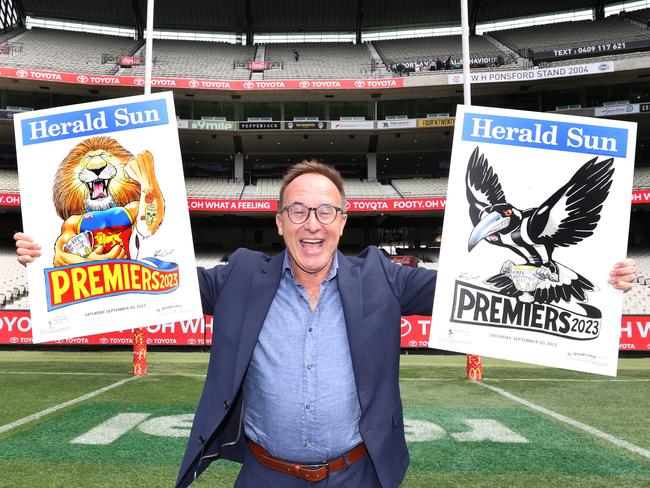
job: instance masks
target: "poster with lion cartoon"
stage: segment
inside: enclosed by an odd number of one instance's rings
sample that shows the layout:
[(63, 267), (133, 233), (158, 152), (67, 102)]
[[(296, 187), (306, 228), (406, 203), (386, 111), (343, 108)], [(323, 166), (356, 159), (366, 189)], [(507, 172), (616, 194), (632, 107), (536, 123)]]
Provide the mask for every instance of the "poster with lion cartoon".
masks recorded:
[(626, 258), (636, 138), (636, 124), (622, 121), (459, 105), (456, 121), (429, 347), (606, 375), (616, 376), (623, 295), (607, 283), (612, 265)]
[(153, 95), (116, 99), (18, 114), (14, 121), (24, 231), (42, 246), (42, 256), (27, 267), (34, 343), (57, 340), (189, 319), (202, 316), (180, 150), (172, 93), (158, 93)]

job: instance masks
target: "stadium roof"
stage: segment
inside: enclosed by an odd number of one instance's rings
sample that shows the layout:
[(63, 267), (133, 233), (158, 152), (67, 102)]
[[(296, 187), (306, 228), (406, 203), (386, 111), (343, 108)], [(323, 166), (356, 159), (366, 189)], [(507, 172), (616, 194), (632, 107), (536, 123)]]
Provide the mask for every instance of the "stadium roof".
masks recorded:
[[(350, 32), (422, 25), (460, 23), (460, 0), (410, 0), (405, 3), (392, 0), (329, 0), (320, 2), (312, 0), (193, 0), (182, 2), (175, 0), (156, 0), (154, 24), (157, 29), (250, 33), (275, 32)], [(34, 17), (47, 18), (129, 27), (141, 31), (145, 23), (146, 11), (146, 0), (114, 0), (110, 1), (62, 0), (15, 0), (15, 4), (27, 15)], [(541, 2), (530, 0), (469, 0), (470, 24), (507, 18), (522, 17), (554, 12), (592, 8), (602, 13), (605, 6), (620, 3), (620, 0), (548, 0)]]

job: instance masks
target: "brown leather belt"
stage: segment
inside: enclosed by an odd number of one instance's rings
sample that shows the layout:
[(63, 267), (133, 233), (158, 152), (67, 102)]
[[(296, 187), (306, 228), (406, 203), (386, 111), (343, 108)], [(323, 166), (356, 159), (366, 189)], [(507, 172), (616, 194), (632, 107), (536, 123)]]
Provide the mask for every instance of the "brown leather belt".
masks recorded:
[(327, 478), (328, 474), (345, 468), (366, 456), (367, 452), (365, 445), (361, 443), (345, 454), (337, 458), (324, 463), (314, 464), (304, 464), (292, 463), (272, 456), (260, 445), (248, 440), (249, 446), (252, 452), (260, 464), (270, 469), (286, 474), (292, 475), (296, 477), (307, 481), (314, 482), (320, 481)]

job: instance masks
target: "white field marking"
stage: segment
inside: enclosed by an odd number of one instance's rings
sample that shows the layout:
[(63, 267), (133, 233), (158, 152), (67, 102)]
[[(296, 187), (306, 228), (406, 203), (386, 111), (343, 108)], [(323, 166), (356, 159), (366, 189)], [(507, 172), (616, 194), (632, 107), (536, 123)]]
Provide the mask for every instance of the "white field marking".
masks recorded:
[(143, 433), (156, 436), (169, 437), (189, 437), (194, 417), (194, 414), (182, 414), (152, 418), (139, 425), (138, 428)]
[(650, 459), (650, 451), (640, 447), (590, 426), (533, 403), (499, 388), (480, 382), (474, 382), (482, 387), (492, 391), (523, 405), (533, 410), (546, 415), (554, 419), (584, 431), (596, 437), (609, 442), (616, 446)]
[(146, 413), (121, 413), (111, 418), (83, 434), (71, 440), (70, 443), (75, 444), (106, 445), (110, 444), (150, 416), (152, 414)]
[(72, 405), (79, 403), (108, 391), (140, 377), (136, 376), (133, 376), (94, 391), (90, 392), (68, 401), (54, 406), (4, 425), (0, 425), (0, 433), (3, 433), (25, 424), (41, 418), (54, 412)]
[(483, 381), (497, 382), (506, 381), (522, 381), (533, 382), (538, 381), (561, 382), (609, 382), (650, 382), (650, 378), (642, 378), (620, 379), (602, 379), (598, 378), (588, 379), (552, 378), (483, 378)]
[[(490, 378), (483, 378), (483, 381), (499, 382), (502, 381), (534, 381), (545, 382), (543, 381), (552, 382), (609, 382), (613, 383), (622, 382), (650, 382), (650, 378), (646, 379), (571, 379), (549, 378), (506, 378), (502, 379)], [(455, 381), (464, 380), (464, 377), (452, 378), (424, 377), (417, 378), (400, 378), (400, 381)]]
[[(91, 372), (51, 372), (29, 371), (2, 371), (1, 374), (39, 375), (82, 375), (105, 376), (124, 376), (124, 373)], [(205, 378), (206, 374), (178, 373), (149, 373), (145, 376), (169, 376), (192, 377), (200, 377)]]
[(472, 428), (470, 432), (454, 433), (451, 434), (454, 439), (460, 442), (480, 442), (485, 441), (505, 443), (528, 443), (529, 441), (524, 437), (509, 429), (497, 421), (492, 419), (461, 419), (464, 423)]

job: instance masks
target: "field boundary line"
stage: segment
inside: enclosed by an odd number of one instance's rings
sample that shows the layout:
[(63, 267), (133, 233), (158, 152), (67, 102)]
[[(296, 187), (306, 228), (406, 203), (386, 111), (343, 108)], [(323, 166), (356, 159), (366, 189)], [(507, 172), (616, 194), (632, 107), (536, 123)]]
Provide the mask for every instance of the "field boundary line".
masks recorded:
[[(493, 382), (508, 381), (531, 381), (566, 382), (606, 382), (610, 383), (625, 382), (650, 382), (650, 378), (628, 379), (571, 379), (549, 378), (509, 378), (503, 379), (483, 378), (483, 381)], [(400, 378), (400, 381), (456, 381), (465, 380), (464, 377), (449, 378), (435, 377), (420, 377), (416, 378)]]
[(500, 388), (480, 382), (474, 382), (482, 387), (499, 394), (511, 400), (521, 404), (537, 412), (541, 413), (561, 422), (569, 425), (586, 432), (593, 436), (611, 443), (618, 447), (625, 449), (648, 459), (650, 459), (650, 451), (607, 433), (583, 423), (531, 402), (523, 398), (519, 397)]
[(48, 415), (59, 410), (97, 396), (107, 391), (111, 390), (140, 377), (133, 376), (104, 387), (85, 394), (65, 402), (53, 406), (17, 420), (13, 422), (4, 425), (0, 425), (0, 433), (3, 433)]

